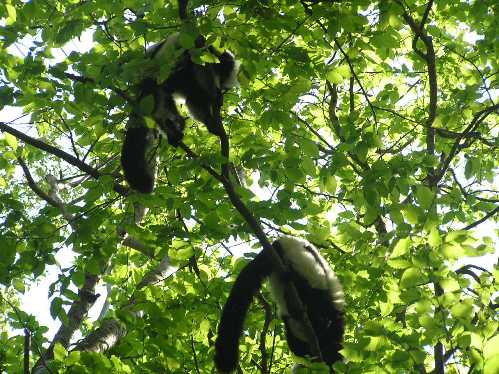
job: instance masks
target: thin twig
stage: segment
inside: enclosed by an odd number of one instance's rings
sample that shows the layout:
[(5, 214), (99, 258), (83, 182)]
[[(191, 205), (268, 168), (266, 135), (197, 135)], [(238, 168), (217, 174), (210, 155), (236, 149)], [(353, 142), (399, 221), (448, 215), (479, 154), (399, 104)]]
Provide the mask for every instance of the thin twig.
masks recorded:
[(260, 336), (259, 348), (261, 353), (261, 366), (260, 364), (262, 374), (270, 373), (268, 365), (267, 351), (266, 346), (266, 337), (270, 324), (272, 320), (272, 310), (270, 305), (260, 292), (257, 296), (258, 299), (264, 308), (265, 316), (264, 324), (261, 331)]
[(59, 206), (58, 202), (53, 199), (46, 193), (40, 188), (34, 180), (27, 165), (22, 158), (18, 157), (17, 156), (17, 160), (21, 167), (25, 176), (29, 186), (35, 194), (52, 206), (55, 207), (59, 207)]
[(490, 211), (482, 218), (460, 229), (461, 230), (469, 230), (474, 228), (487, 220), (494, 215), (499, 212), (499, 206), (497, 206), (497, 207)]
[(487, 117), (487, 116), (496, 111), (499, 110), (499, 104), (495, 104), (484, 109), (476, 113), (474, 117), (470, 123), (461, 134), (455, 141), (449, 154), (445, 160), (441, 163), (439, 172), (435, 179), (437, 183), (442, 177), (443, 177), (449, 166), (454, 157), (456, 156), (460, 149), (460, 143), (463, 138), (467, 136), (467, 134), (472, 133)]
[(193, 355), (194, 363), (196, 372), (199, 374), (200, 373), (199, 368), (199, 366), (197, 358), (197, 354), (195, 348), (194, 339), (192, 335), (191, 336), (191, 348)]

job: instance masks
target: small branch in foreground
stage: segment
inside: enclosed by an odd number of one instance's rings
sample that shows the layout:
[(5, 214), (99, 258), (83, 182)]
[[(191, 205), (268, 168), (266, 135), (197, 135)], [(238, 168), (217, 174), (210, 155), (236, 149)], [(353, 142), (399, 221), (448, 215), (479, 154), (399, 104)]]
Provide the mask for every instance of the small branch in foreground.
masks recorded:
[(470, 269), (480, 270), (479, 271), (488, 273), (490, 276), (494, 276), (491, 272), (484, 268), (476, 265), (471, 264), (467, 264), (456, 270), (455, 271), (456, 274), (468, 275), (472, 277), (477, 283), (481, 284), (480, 276)]
[[(337, 38), (333, 38), (334, 42), (337, 47), (343, 55), (349, 66), (350, 71), (355, 80), (360, 88), (363, 95), (371, 111), (374, 121), (376, 128), (378, 128), (378, 124), (376, 112), (370, 100), (367, 92), (363, 86), (358, 76), (355, 71), (352, 61), (348, 55), (343, 49)], [(324, 30), (328, 30), (323, 26)]]
[(29, 330), (30, 329), (25, 328), (24, 331), (24, 352), (23, 356), (24, 366), (24, 374), (29, 374), (30, 368), (29, 369), (30, 357), (30, 344), (31, 334)]
[[(94, 79), (92, 78), (81, 76), (76, 75), (71, 73), (65, 72), (64, 75), (67, 78), (80, 83), (87, 84), (94, 84), (96, 83)], [(115, 93), (126, 101), (132, 104), (133, 100), (125, 91), (124, 91), (116, 87), (108, 87)]]
[[(444, 374), (444, 347), (440, 340), (434, 345), (434, 369), (432, 373), (437, 374)], [(435, 296), (439, 297), (444, 294), (444, 290), (438, 282), (434, 282), (434, 290)], [(443, 312), (443, 308), (440, 304), (436, 309), (435, 314), (439, 313), (442, 314)]]
[(193, 335), (191, 335), (191, 348), (193, 355), (194, 363), (196, 371), (198, 374), (200, 373), (199, 368), (199, 367), (196, 350), (195, 349), (195, 344)]

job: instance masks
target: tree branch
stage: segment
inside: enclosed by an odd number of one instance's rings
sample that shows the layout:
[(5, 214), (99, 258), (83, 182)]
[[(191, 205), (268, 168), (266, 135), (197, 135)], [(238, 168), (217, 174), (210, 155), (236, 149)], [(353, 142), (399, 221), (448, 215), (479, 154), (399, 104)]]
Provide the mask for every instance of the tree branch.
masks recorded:
[[(223, 175), (218, 174), (212, 167), (201, 161), (200, 165), (222, 184), (231, 202), (252, 230), (263, 249), (269, 253), (273, 271), (279, 274), (286, 274), (286, 268), (281, 259), (268, 240), (260, 224), (240, 198), (230, 180)], [(320, 347), (316, 336), (303, 304), (293, 283), (290, 280), (287, 284), (287, 290), (289, 298), (289, 310), (294, 313), (296, 310), (297, 315), (292, 315), (293, 318), (303, 321), (307, 341), (310, 342), (312, 355), (322, 359)], [(182, 142), (179, 145), (186, 153), (190, 157), (196, 160), (200, 158)]]
[(272, 320), (272, 310), (270, 305), (260, 292), (257, 296), (258, 299), (262, 305), (265, 313), (265, 318), (263, 327), (260, 333), (259, 343), (259, 347), (262, 358), (260, 367), (261, 369), (261, 373), (264, 374), (270, 373), (268, 365), (268, 360), (266, 350), (266, 337), (270, 324)]
[(89, 174), (93, 177), (97, 179), (100, 177), (100, 172), (77, 158), (63, 151), (40, 140), (31, 137), (17, 130), (2, 122), (0, 122), (0, 130), (8, 133), (25, 142), (26, 143), (60, 158), (72, 165), (85, 172)]
[(70, 340), (74, 333), (81, 325), (90, 308), (94, 303), (96, 299), (96, 295), (94, 293), (94, 289), (100, 278), (96, 275), (85, 273), (85, 281), (83, 287), (78, 292), (79, 299), (72, 304), (67, 314), (67, 324), (62, 323), (60, 328), (56, 333), (47, 350), (38, 361), (33, 368), (32, 373), (36, 374), (41, 373), (40, 369), (44, 367), (43, 363), (48, 361), (53, 358), (55, 343), (59, 343), (66, 349), (69, 345)]
[[(401, 1), (397, 0), (397, 3), (401, 6), (403, 13), (403, 17), (415, 35), (412, 44), (413, 49), (426, 63), (428, 71), (429, 86), (430, 94), (429, 113), (426, 122), (426, 128), (427, 132), (426, 140), (427, 152), (431, 155), (433, 155), (435, 151), (435, 131), (432, 126), (437, 114), (437, 104), (438, 90), (436, 64), (436, 57), (431, 36), (429, 36), (424, 28), (428, 15), (433, 4), (433, 0), (430, 0), (426, 8), (422, 19), (419, 25), (417, 25), (415, 20), (407, 12)], [(434, 170), (431, 168), (429, 175), (429, 180), (431, 185), (433, 186), (439, 181), (435, 179)], [(420, 39), (424, 44), (426, 48), (426, 53), (418, 49), (417, 42)]]
[(474, 222), (473, 223), (462, 228), (459, 230), (469, 230), (474, 228), (487, 220), (494, 215), (499, 212), (499, 206), (497, 206), (497, 207), (490, 211), (482, 218)]
[(45, 201), (50, 205), (58, 208), (58, 202), (53, 199), (40, 188), (34, 180), (27, 165), (21, 157), (17, 157), (17, 160), (21, 167), (26, 178), (28, 185), (35, 194)]
[(499, 104), (495, 104), (484, 109), (476, 113), (474, 117), (470, 123), (462, 133), (456, 139), (449, 154), (445, 160), (441, 164), (439, 173), (436, 177), (436, 183), (443, 177), (449, 166), (454, 157), (456, 156), (460, 149), (460, 143), (463, 138), (467, 136), (475, 130), (487, 117), (489, 115), (499, 109)]
[[(16, 129), (15, 129), (3, 122), (0, 122), (0, 130), (8, 133), (25, 142), (25, 143), (62, 159), (68, 163), (76, 167), (96, 179), (99, 179), (102, 175), (98, 170), (75, 157), (60, 149), (46, 143), (42, 141), (29, 136)], [(116, 182), (113, 187), (115, 191), (123, 196), (127, 196), (130, 190)]]

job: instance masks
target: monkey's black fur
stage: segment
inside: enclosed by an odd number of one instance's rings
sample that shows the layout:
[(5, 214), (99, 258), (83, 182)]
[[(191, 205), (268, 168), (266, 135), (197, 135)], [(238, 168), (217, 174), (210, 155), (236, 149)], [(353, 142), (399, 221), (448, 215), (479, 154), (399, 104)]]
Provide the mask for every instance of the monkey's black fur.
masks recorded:
[(239, 339), (243, 331), (244, 320), (252, 300), (260, 288), (266, 277), (270, 277), (270, 288), (279, 309), (279, 313), (285, 324), (285, 330), (289, 348), (295, 355), (315, 359), (312, 355), (311, 343), (307, 341), (307, 336), (303, 321), (293, 319), (293, 315), (301, 315), (298, 311), (290, 312), (286, 290), (290, 282), (294, 285), (306, 312), (315, 334), (321, 353), (322, 360), (329, 365), (341, 359), (340, 351), (344, 329), (343, 307), (344, 299), (340, 283), (325, 260), (311, 244), (291, 237), (283, 237), (273, 243), (273, 247), (290, 270), (285, 275), (279, 275), (273, 271), (270, 261), (269, 253), (263, 250), (243, 269), (234, 284), (223, 310), (215, 346), (215, 363), (220, 373), (229, 373), (236, 368), (239, 354)]
[(154, 106), (151, 114), (158, 126), (161, 132), (167, 137), (168, 143), (176, 147), (177, 147), (183, 138), (185, 125), (185, 120), (178, 111), (170, 88), (166, 88), (166, 83), (159, 85), (153, 78), (145, 78), (140, 84), (139, 90), (140, 94), (139, 101), (149, 96), (153, 96)]
[(123, 144), (121, 156), (121, 161), (126, 179), (132, 188), (143, 193), (150, 193), (153, 191), (155, 178), (153, 170), (150, 165), (151, 160), (147, 159), (151, 156), (148, 151), (151, 147), (154, 136), (154, 130), (150, 129), (145, 126), (130, 126), (127, 130)]
[[(227, 51), (219, 52), (211, 46), (207, 46), (207, 50), (218, 58), (220, 62), (198, 65), (192, 59), (191, 53), (188, 49), (182, 53), (175, 64), (171, 74), (164, 82), (158, 82), (154, 74), (144, 78), (138, 86), (137, 103), (151, 95), (154, 102), (152, 113), (132, 113), (131, 117), (149, 115), (153, 117), (161, 133), (167, 137), (168, 143), (176, 147), (183, 140), (185, 125), (185, 120), (179, 112), (175, 103), (174, 96), (179, 96), (185, 99), (186, 104), (191, 116), (205, 124), (211, 133), (219, 136), (224, 132), (220, 113), (223, 102), (223, 93), (237, 83), (237, 75), (238, 65), (231, 53)], [(122, 153), (122, 163), (126, 179), (132, 187), (137, 186), (143, 188), (138, 190), (145, 193), (152, 192), (150, 186), (154, 184), (154, 178), (151, 184), (150, 179), (142, 181), (138, 180), (142, 176), (154, 175), (150, 171), (130, 170), (133, 168), (147, 165), (127, 158), (132, 157), (144, 158), (145, 150), (140, 146), (147, 144), (140, 140), (137, 145), (130, 142), (134, 137), (127, 134), (125, 138), (131, 140), (124, 143)], [(148, 56), (152, 59), (163, 59), (163, 50), (172, 47), (176, 48), (178, 34), (174, 34), (149, 49)], [(205, 48), (205, 40), (200, 35), (195, 43), (195, 48)], [(134, 121), (134, 127), (140, 126), (143, 121)], [(136, 134), (140, 131), (126, 129)], [(159, 60), (158, 68), (161, 64)]]
[(239, 339), (242, 333), (244, 321), (248, 310), (252, 300), (260, 288), (265, 278), (269, 276), (271, 271), (270, 263), (265, 251), (262, 251), (249, 263), (243, 268), (234, 284), (224, 307), (218, 329), (218, 336), (215, 343), (215, 363), (220, 373), (228, 373), (235, 369), (239, 358)]

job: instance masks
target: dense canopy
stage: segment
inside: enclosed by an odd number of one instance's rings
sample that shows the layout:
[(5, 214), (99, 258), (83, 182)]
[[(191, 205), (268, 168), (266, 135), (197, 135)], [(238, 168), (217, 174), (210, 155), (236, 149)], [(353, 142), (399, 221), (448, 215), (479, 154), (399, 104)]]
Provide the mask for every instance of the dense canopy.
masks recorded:
[[(498, 267), (496, 254), (499, 205), (499, 42), (498, 4), (496, 0), (350, 0), (236, 0), (232, 1), (102, 0), (5, 0), (0, 3), (0, 326), (0, 373), (215, 373), (213, 358), (215, 337), (222, 308), (237, 274), (252, 256), (282, 234), (304, 237), (318, 247), (342, 282), (346, 299), (346, 327), (342, 361), (335, 364), (336, 373), (499, 373)], [(215, 48), (231, 50), (240, 62), (239, 86), (225, 94), (222, 115), (226, 136), (216, 137), (178, 105), (187, 120), (183, 145), (173, 148), (162, 138), (154, 151), (157, 179), (153, 194), (135, 193), (125, 182), (119, 158), (130, 111), (151, 103), (136, 100), (136, 84), (151, 71), (162, 81), (168, 76), (175, 61), (150, 65), (144, 50), (176, 31), (183, 47), (189, 49), (200, 34)], [(294, 365), (281, 324), (266, 286), (252, 304), (240, 344), (242, 373), (283, 373)], [(49, 289), (50, 312), (59, 327), (54, 337), (36, 318), (40, 311), (22, 308), (23, 293), (46, 274), (56, 275)], [(216, 62), (216, 57), (200, 53), (198, 64)], [(147, 114), (144, 120), (151, 129), (158, 125)]]

